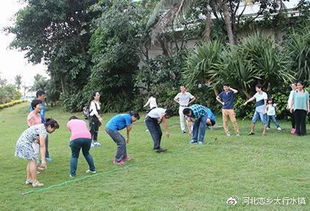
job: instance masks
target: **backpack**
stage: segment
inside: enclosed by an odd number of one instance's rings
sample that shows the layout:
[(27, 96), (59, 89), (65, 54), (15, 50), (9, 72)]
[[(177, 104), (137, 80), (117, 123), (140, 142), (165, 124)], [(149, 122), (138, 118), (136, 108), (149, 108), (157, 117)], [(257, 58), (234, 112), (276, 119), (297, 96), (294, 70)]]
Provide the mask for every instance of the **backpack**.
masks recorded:
[[(89, 109), (90, 105), (86, 106), (84, 106), (83, 109), (83, 114), (85, 119), (89, 119), (90, 117), (90, 113), (93, 111)], [(95, 104), (96, 109), (97, 109), (97, 105)]]
[(90, 114), (91, 112), (89, 108), (89, 106), (85, 106), (84, 108), (83, 106), (83, 114), (85, 119), (89, 119), (90, 118)]

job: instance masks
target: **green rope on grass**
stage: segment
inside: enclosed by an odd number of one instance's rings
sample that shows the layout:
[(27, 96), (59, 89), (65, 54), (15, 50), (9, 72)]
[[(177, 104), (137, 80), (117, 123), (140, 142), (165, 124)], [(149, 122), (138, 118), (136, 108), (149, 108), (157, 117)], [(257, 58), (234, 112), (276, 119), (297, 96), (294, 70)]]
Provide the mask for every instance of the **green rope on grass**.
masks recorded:
[[(91, 175), (87, 175), (79, 178), (68, 180), (58, 184), (56, 184), (46, 187), (35, 189), (22, 193), (22, 195), (26, 195), (34, 193), (44, 192), (49, 190), (67, 185), (85, 180), (89, 178), (95, 177), (101, 175), (108, 174), (123, 170), (130, 168), (128, 167), (139, 166), (144, 166), (142, 165), (134, 164), (130, 164), (120, 167), (111, 169), (107, 171), (101, 172)], [(172, 155), (179, 154), (186, 152), (194, 148), (195, 147), (191, 146), (182, 149), (178, 151), (173, 152), (168, 154)], [(153, 162), (151, 161), (157, 160), (158, 162), (158, 158), (155, 158), (148, 160), (148, 163)]]

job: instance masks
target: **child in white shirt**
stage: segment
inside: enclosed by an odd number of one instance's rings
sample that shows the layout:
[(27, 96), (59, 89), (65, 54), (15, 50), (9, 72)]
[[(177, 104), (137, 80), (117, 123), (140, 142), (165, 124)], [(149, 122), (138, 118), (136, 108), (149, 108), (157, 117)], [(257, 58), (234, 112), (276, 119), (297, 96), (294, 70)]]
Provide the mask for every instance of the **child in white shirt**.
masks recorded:
[(276, 104), (273, 103), (273, 99), (271, 98), (269, 99), (268, 99), (266, 108), (267, 118), (267, 122), (268, 124), (267, 129), (270, 129), (270, 125), (271, 119), (275, 125), (280, 132), (281, 128), (279, 124), (276, 119), (276, 114), (275, 110)]

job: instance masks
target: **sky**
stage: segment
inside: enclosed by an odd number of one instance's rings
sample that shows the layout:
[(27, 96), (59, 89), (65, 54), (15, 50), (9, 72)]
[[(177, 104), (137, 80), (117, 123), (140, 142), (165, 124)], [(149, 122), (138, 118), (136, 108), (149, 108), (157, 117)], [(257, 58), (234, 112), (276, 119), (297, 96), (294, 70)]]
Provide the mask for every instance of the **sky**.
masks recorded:
[(15, 76), (19, 74), (22, 76), (22, 85), (29, 86), (33, 85), (33, 79), (34, 75), (39, 74), (43, 75), (47, 77), (46, 68), (43, 64), (35, 65), (30, 64), (24, 56), (26, 52), (23, 52), (16, 49), (9, 49), (8, 47), (10, 43), (14, 38), (14, 35), (5, 33), (2, 28), (12, 25), (14, 22), (14, 16), (17, 11), (23, 7), (22, 3), (18, 0), (5, 0), (1, 2), (0, 13), (0, 78), (2, 79), (6, 78), (9, 83), (14, 84), (15, 80)]

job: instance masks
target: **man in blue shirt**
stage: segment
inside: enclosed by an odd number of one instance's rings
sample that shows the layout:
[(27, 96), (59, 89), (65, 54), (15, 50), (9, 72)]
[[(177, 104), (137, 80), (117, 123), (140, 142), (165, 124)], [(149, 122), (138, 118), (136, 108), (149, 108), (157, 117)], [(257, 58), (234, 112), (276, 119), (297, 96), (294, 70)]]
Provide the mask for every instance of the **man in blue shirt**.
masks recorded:
[(194, 122), (193, 129), (193, 133), (192, 140), (188, 143), (192, 144), (194, 143), (203, 144), (204, 142), (204, 138), (206, 129), (206, 125), (211, 126), (215, 125), (216, 121), (215, 115), (213, 113), (210, 109), (204, 106), (197, 104), (195, 104), (183, 110), (183, 114), (188, 117), (190, 121)]
[(222, 112), (223, 124), (224, 130), (227, 136), (230, 136), (230, 134), (227, 122), (228, 122), (228, 118), (230, 119), (233, 124), (234, 129), (237, 136), (239, 136), (239, 127), (236, 120), (235, 115), (234, 106), (235, 94), (239, 92), (238, 91), (230, 87), (229, 84), (224, 84), (223, 86), (223, 90), (216, 98), (217, 101), (222, 104)]
[[(119, 114), (115, 116), (107, 122), (105, 130), (117, 145), (117, 150), (115, 158), (113, 161), (114, 164), (121, 165), (125, 164), (125, 161), (128, 161), (133, 159), (128, 156), (127, 157), (126, 143), (129, 143), (129, 134), (132, 128), (132, 123), (140, 119), (140, 117), (138, 113), (134, 111), (132, 111), (126, 114)], [(126, 128), (127, 132), (127, 137), (126, 141), (125, 138), (118, 131), (123, 129)]]

